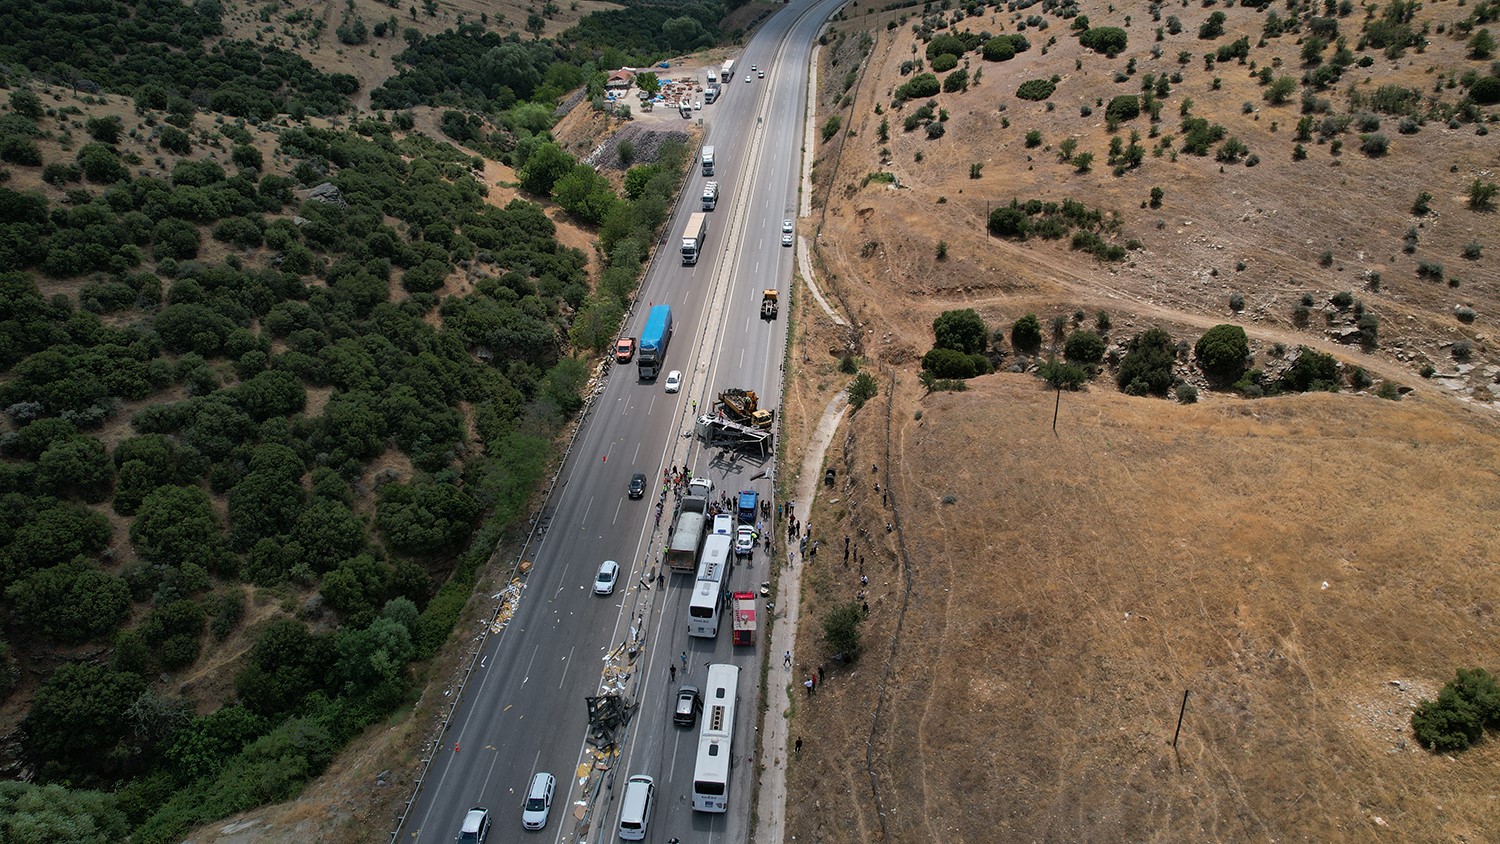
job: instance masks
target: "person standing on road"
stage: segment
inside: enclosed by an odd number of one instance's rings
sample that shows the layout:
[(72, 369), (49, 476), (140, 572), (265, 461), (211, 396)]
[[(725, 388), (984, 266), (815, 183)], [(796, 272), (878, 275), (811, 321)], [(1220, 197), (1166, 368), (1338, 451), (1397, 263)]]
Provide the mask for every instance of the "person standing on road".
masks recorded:
[(684, 669), (686, 668), (687, 659), (687, 655), (686, 651), (682, 651), (680, 657), (680, 659)]
[(675, 682), (676, 672), (676, 664), (669, 664), (669, 680)]
[(792, 656), (789, 650), (785, 652), (783, 662), (784, 668), (790, 668), (792, 664)]

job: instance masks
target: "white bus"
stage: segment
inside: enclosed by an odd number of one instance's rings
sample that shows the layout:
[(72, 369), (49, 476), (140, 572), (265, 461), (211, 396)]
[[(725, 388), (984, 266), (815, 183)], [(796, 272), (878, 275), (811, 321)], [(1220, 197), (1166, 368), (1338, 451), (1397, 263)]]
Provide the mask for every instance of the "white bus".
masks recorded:
[(703, 696), (704, 712), (693, 786), (693, 811), (724, 813), (727, 809), (732, 748), (739, 668), (728, 664), (710, 664), (708, 668), (707, 680)]
[(732, 537), (713, 533), (706, 539), (700, 559), (697, 578), (694, 584), (689, 609), (688, 632), (690, 636), (713, 638), (717, 636), (723, 605), (723, 593), (728, 583), (730, 567), (732, 563)]

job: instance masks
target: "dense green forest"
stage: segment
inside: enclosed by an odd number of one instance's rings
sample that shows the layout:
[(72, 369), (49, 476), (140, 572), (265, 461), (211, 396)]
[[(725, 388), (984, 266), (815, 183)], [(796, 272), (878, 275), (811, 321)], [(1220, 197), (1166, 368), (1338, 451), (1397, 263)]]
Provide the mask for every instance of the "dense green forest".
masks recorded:
[[(535, 83), (471, 89), (456, 63), (411, 102), (444, 102), (486, 112), (443, 121), (482, 134), (493, 120), (507, 160), (517, 167), (523, 193), (556, 201), (576, 222), (596, 230), (604, 262), (592, 280), (584, 253), (559, 245), (554, 224), (533, 201), (492, 205), (467, 153), (415, 133), (405, 112), (329, 130), (264, 117), (345, 110), (345, 86), (287, 54), (244, 44), (195, 45), (217, 33), (216, 2), (0, 4), (9, 32), (6, 110), (0, 111), (0, 412), (0, 698), (25, 694), (22, 759), (36, 782), (0, 787), (0, 840), (175, 841), (193, 826), (296, 794), (350, 739), (415, 699), (412, 665), (431, 658), (448, 638), (483, 564), (508, 527), (522, 521), (566, 419), (581, 407), (588, 357), (613, 339), (690, 157), (680, 143), (627, 171), (624, 194), (550, 140), (548, 109), (594, 73), (548, 42), (524, 43), (469, 31), (419, 40), (413, 52), (474, 40)], [(184, 697), (180, 678), (228, 641), (244, 642), (217, 699)], [(134, 97), (135, 117), (90, 116), (92, 86)], [(55, 97), (41, 82), (85, 83)], [(64, 54), (55, 33), (69, 33), (78, 48)], [(326, 181), (338, 193), (318, 198), (308, 190)], [(226, 111), (245, 120), (204, 117), (199, 109)]]
[(347, 96), (358, 88), (355, 78), (346, 74), (323, 74), (296, 53), (247, 41), (220, 39), (222, 8), (218, 0), (197, 0), (189, 6), (177, 0), (0, 0), (0, 64), (28, 68), (31, 72), (88, 91), (101, 90), (132, 94), (152, 108), (191, 112), (197, 106), (236, 117), (267, 119), (278, 113), (331, 115), (348, 110)]
[(724, 38), (719, 25), (723, 17), (746, 0), (715, 2), (629, 2), (626, 8), (589, 14), (554, 42), (546, 40), (523, 41), (517, 33), (502, 35), (474, 22), (419, 40), (394, 58), (400, 72), (371, 93), (374, 108), (399, 109), (416, 105), (461, 106), (483, 112), (500, 112), (524, 101), (550, 102), (570, 90), (588, 83), (592, 95), (602, 94), (604, 72), (624, 66), (648, 66), (664, 58), (711, 46)]

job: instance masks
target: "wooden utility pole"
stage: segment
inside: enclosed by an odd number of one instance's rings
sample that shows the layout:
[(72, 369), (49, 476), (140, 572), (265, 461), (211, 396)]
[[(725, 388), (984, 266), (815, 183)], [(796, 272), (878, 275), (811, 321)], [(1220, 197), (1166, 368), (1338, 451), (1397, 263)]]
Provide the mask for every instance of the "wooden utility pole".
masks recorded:
[(1060, 409), (1061, 384), (1059, 383), (1056, 392), (1056, 399), (1054, 413), (1054, 417), (1052, 425), (1052, 429), (1055, 435), (1056, 431), (1058, 416)]
[(1190, 689), (1185, 689), (1181, 705), (1176, 729), (1172, 745), (1175, 751), (1177, 749), (1181, 728), (1185, 712), (1185, 709)]

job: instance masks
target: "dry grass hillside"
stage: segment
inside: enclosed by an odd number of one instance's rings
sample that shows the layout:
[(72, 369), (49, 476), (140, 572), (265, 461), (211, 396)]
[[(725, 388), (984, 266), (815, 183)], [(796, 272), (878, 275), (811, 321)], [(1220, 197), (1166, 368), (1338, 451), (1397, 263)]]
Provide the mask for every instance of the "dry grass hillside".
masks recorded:
[[(1496, 215), (1466, 207), (1471, 182), (1497, 182), (1497, 145), (1487, 130), (1495, 109), (1480, 124), (1423, 119), (1415, 134), (1401, 134), (1399, 114), (1374, 114), (1390, 146), (1383, 158), (1365, 156), (1356, 124), (1325, 142), (1305, 141), (1306, 161), (1293, 161), (1301, 88), (1282, 106), (1269, 106), (1253, 73), (1273, 65), (1273, 76), (1302, 76), (1299, 36), (1290, 32), (1256, 47), (1267, 14), (1242, 7), (1169, 7), (1161, 13), (1180, 17), (1182, 33), (1163, 37), (1160, 58), (1152, 58), (1155, 26), (1144, 8), (1133, 15), (1128, 48), (1114, 60), (1083, 49), (1064, 20), (1048, 15), (1048, 30), (1024, 29), (1032, 48), (1003, 63), (983, 61), (976, 50), (964, 59), (979, 86), (931, 98), (949, 116), (939, 140), (902, 124), (927, 98), (891, 108), (903, 62), (925, 59), (914, 13), (888, 12), (835, 23), (831, 55), (846, 56), (840, 66), (824, 68), (823, 114), (840, 114), (844, 130), (820, 148), (816, 172), (819, 189), (835, 197), (818, 212), (827, 249), (824, 255), (869, 311), (901, 329), (894, 340), (920, 355), (930, 344), (930, 321), (946, 307), (973, 305), (996, 326), (1032, 310), (1042, 319), (1079, 310), (1147, 311), (1195, 336), (1205, 327), (1231, 320), (1284, 342), (1336, 348), (1328, 330), (1354, 321), (1328, 303), (1335, 293), (1349, 290), (1379, 322), (1379, 358), (1399, 366), (1406, 381), (1416, 379), (1424, 364), (1451, 375), (1465, 362), (1475, 369), (1449, 386), (1466, 396), (1489, 402), (1495, 355), (1488, 347), (1500, 301)], [(1465, 41), (1432, 32), (1427, 48), (1391, 61), (1372, 48), (1370, 67), (1350, 66), (1336, 86), (1312, 93), (1336, 116), (1367, 113), (1370, 106), (1350, 107), (1351, 87), (1367, 98), (1382, 85), (1407, 87), (1452, 107), (1464, 91), (1445, 87), (1448, 78), (1489, 71), (1489, 62), (1466, 59)], [(1124, 262), (1106, 263), (1069, 249), (1066, 241), (987, 239), (986, 213), (1015, 199), (1057, 202), (1074, 198), (1118, 220), (1113, 242), (1141, 244)], [(1190, 114), (1221, 126), (1259, 158), (1254, 167), (1183, 153), (1179, 111), (1190, 100)], [(1140, 93), (1144, 76), (1175, 74), (1156, 126), (1143, 114), (1110, 132), (1103, 114), (1112, 97)], [(828, 109), (854, 59), (857, 24), (869, 27), (874, 45), (841, 109)], [(1128, 144), (1134, 131), (1146, 153), (1139, 167), (1115, 176), (1106, 161), (1112, 136)], [(1015, 33), (1013, 14), (986, 14), (939, 31)], [(1470, 12), (1456, 3), (1431, 3), (1418, 11), (1415, 25), (1450, 25)], [(1248, 36), (1249, 61), (1220, 63), (1205, 71), (1202, 54)], [(1060, 77), (1046, 103), (1016, 98), (1021, 81)], [(1089, 173), (1060, 162), (1059, 145), (1069, 138), (1095, 158)], [(1122, 26), (1124, 15), (1100, 3), (1083, 3), (1094, 26)], [(1214, 10), (1226, 13), (1225, 35), (1211, 41), (1196, 38), (1198, 28)], [(1341, 33), (1357, 43), (1363, 13), (1338, 19)], [(1299, 325), (1295, 312), (1304, 293), (1313, 297), (1308, 323)], [(1454, 361), (1451, 343), (1469, 339), (1472, 360)], [(1422, 192), (1432, 194), (1429, 215), (1410, 213)], [(1443, 267), (1442, 280), (1418, 275), (1420, 262)], [(1164, 191), (1160, 208), (1146, 208), (1153, 186)], [(1457, 305), (1474, 309), (1472, 323), (1454, 317)], [(1244, 312), (1231, 312), (1230, 296), (1244, 295)], [(872, 173), (890, 173), (896, 185), (865, 179)], [(1339, 355), (1368, 364), (1354, 345)], [(1417, 234), (1414, 252), (1404, 252), (1408, 229)], [(889, 142), (878, 141), (880, 122), (889, 121)], [(1040, 133), (1041, 145), (1027, 148), (1027, 133)], [(939, 240), (947, 244), (946, 260), (936, 258)]]
[[(1466, 664), (1494, 664), (1500, 582), (1489, 563), (1500, 550), (1500, 535), (1488, 515), (1497, 506), (1496, 431), (1490, 421), (1451, 403), (1329, 395), (1180, 406), (1098, 390), (1065, 396), (1057, 436), (1050, 429), (1053, 394), (1028, 375), (1004, 374), (977, 380), (969, 392), (922, 395), (908, 377), (898, 386), (890, 419), (892, 508), (883, 508), (868, 467), (882, 456), (886, 395), (856, 415), (847, 447), (831, 459), (855, 484), (842, 483), (812, 523), (827, 546), (808, 577), (812, 616), (857, 591), (860, 555), (871, 583), (866, 655), (851, 669), (836, 668), (805, 707), (799, 690), (794, 732), (810, 738), (789, 782), (789, 833), (818, 841), (961, 841), (1332, 840), (1493, 841), (1490, 775), (1499, 752), (1493, 742), (1452, 758), (1417, 749), (1406, 722), (1412, 705)], [(856, 535), (854, 561), (845, 568), (836, 552), (844, 529)], [(1184, 689), (1191, 691), (1178, 752), (1170, 746)], [(910, 566), (909, 593), (899, 561), (898, 537)], [(902, 532), (883, 532), (894, 509)]]
[[(1115, 59), (1083, 50), (1066, 21), (1033, 7), (966, 18), (944, 30), (1014, 34), (1018, 18), (1043, 13), (1050, 27), (1024, 29), (1032, 48), (1002, 63), (967, 54), (970, 88), (933, 96), (941, 137), (902, 124), (927, 98), (892, 109), (903, 61), (926, 61), (917, 8), (838, 20), (822, 54), (819, 126), (842, 117), (816, 162), (820, 279), (860, 321), (857, 337), (844, 336), (803, 302), (797, 391), (786, 403), (793, 437), (842, 378), (820, 351), (855, 347), (881, 385), (828, 459), (840, 481), (820, 497), (810, 526), (825, 548), (806, 570), (799, 664), (828, 664), (828, 680), (811, 700), (795, 689), (793, 731), (806, 741), (789, 774), (788, 834), (802, 841), (1493, 841), (1493, 741), (1453, 757), (1420, 750), (1407, 720), (1460, 666), (1496, 667), (1499, 536), (1489, 516), (1497, 503), (1494, 318), (1500, 299), (1495, 214), (1468, 207), (1469, 185), (1497, 181), (1492, 107), (1478, 122), (1424, 118), (1406, 135), (1394, 113), (1361, 132), (1355, 123), (1381, 85), (1417, 88), (1424, 113), (1458, 104), (1464, 90), (1445, 81), (1492, 70), (1447, 31), (1473, 11), (1453, 1), (1423, 4), (1411, 23), (1429, 42), (1396, 58), (1357, 48), (1366, 10), (1335, 19), (1351, 50), (1373, 60), (1314, 96), (1352, 124), (1293, 160), (1302, 88), (1274, 107), (1253, 72), (1301, 78), (1306, 30), (1258, 42), (1269, 11), (1222, 5), (1129, 8), (1128, 47)], [(970, 380), (967, 392), (925, 394), (915, 378), (939, 312), (970, 306), (1005, 333), (1016, 318), (1111, 314), (1113, 346), (1154, 325), (1189, 343), (1218, 322), (1244, 325), (1258, 366), (1275, 367), (1280, 350), (1306, 344), (1412, 391), (1400, 402), (1352, 391), (1250, 400), (1226, 391), (1203, 392), (1196, 406), (1122, 395), (1106, 370), (1078, 393), (1063, 393), (1056, 435), (1051, 428), (1055, 394), (1031, 373), (1005, 372)], [(1108, 243), (1139, 242), (1122, 262), (1102, 262), (1060, 240), (987, 238), (987, 212), (1014, 199), (1059, 202), (1069, 197), (1105, 213)], [(864, 655), (850, 668), (827, 662), (820, 619), (833, 604), (857, 598), (861, 572), (870, 578)], [(1180, 108), (1191, 97), (1190, 114), (1220, 125), (1259, 158), (1253, 166), (1183, 153)], [(1103, 114), (1113, 96), (1140, 93), (1144, 75), (1177, 73), (1154, 130), (1147, 114), (1110, 129)], [(1339, 341), (1357, 306), (1379, 318), (1378, 343), (1365, 348)], [(1118, 176), (1107, 162), (1111, 137), (1128, 144), (1134, 130), (1147, 154)], [(1202, 56), (1245, 35), (1250, 55), (1206, 68)], [(1126, 26), (1126, 11), (1082, 1), (1093, 26)], [(1020, 82), (1059, 77), (1047, 102), (1017, 99)], [(1088, 172), (1058, 159), (1065, 138), (1095, 158)], [(1153, 58), (1154, 30), (1172, 14), (1182, 25)], [(1390, 144), (1384, 157), (1363, 154), (1361, 134), (1381, 133)], [(1223, 11), (1225, 35), (1200, 41), (1197, 28)], [(1180, 745), (1171, 745), (1184, 690), (1189, 693)], [(1420, 193), (1431, 193), (1430, 214), (1411, 213)], [(1342, 309), (1330, 301), (1345, 290), (1358, 302)], [(1203, 383), (1187, 359), (1176, 374)], [(1002, 340), (1002, 370), (1018, 359)]]

